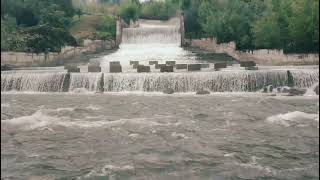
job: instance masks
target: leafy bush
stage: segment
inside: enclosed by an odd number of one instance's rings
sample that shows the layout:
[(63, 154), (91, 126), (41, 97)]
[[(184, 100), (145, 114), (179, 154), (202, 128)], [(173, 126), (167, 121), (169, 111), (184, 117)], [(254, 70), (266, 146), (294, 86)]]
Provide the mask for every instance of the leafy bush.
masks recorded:
[(101, 24), (98, 28), (98, 31), (107, 32), (109, 35), (110, 33), (110, 38), (115, 38), (116, 36), (116, 18), (109, 16), (104, 16), (102, 19)]
[(167, 20), (171, 17), (174, 16), (178, 8), (178, 4), (171, 0), (168, 0), (164, 1), (152, 1), (144, 3), (141, 6), (141, 11), (140, 18), (145, 19), (165, 20)]
[(120, 8), (120, 10), (119, 15), (123, 18), (125, 22), (129, 24), (131, 19), (132, 20), (134, 21), (138, 20), (139, 16), (139, 11), (140, 13), (139, 6), (135, 3), (127, 3), (123, 5)]
[(94, 39), (103, 40), (107, 40), (112, 39), (112, 36), (110, 32), (96, 32), (94, 35)]
[(25, 34), (26, 40), (26, 48), (30, 51), (37, 53), (50, 51), (53, 52), (60, 52), (62, 47), (66, 45), (69, 45), (76, 46), (77, 44), (76, 40), (69, 34), (69, 32), (62, 28), (56, 28), (46, 25), (39, 25), (41, 26), (36, 26), (24, 29), (23, 32)]

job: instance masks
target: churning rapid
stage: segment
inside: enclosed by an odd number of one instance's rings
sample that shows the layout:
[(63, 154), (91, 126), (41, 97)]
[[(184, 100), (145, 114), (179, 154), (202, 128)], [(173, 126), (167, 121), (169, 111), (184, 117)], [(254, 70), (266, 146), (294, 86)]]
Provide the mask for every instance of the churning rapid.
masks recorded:
[[(175, 19), (168, 22), (141, 21), (139, 28), (124, 29), (122, 43), (116, 52), (97, 59), (101, 63), (102, 73), (67, 73), (64, 67), (40, 68), (1, 72), (1, 179), (60, 180), (68, 179), (83, 180), (97, 180), (101, 179), (118, 180), (224, 180), (235, 179), (319, 179), (319, 96), (311, 95), (292, 97), (259, 92), (266, 87), (271, 85), (275, 92), (290, 85), (302, 88), (310, 88), (319, 82), (319, 66), (285, 66), (281, 67), (259, 66), (259, 70), (246, 70), (233, 60), (228, 60), (228, 67), (217, 72), (212, 66), (216, 62), (226, 62), (221, 56), (205, 57), (180, 47), (180, 32)], [(157, 61), (161, 63), (174, 60), (178, 64), (209, 63), (209, 67), (197, 72), (189, 72), (185, 70), (176, 70), (172, 73), (161, 73), (153, 66), (150, 73), (139, 73), (130, 65), (129, 61), (137, 61), (148, 66), (149, 61)], [(109, 65), (110, 61), (120, 61), (123, 73), (109, 73)], [(201, 96), (195, 94), (200, 88), (214, 92), (224, 92)], [(176, 94), (170, 95), (161, 93), (168, 88), (173, 90)]]

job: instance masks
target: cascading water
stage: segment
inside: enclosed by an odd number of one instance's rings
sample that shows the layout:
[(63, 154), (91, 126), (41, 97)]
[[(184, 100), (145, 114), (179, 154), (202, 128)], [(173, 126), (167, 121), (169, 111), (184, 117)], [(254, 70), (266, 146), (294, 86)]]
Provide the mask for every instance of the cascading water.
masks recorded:
[[(167, 88), (171, 88), (178, 92), (194, 92), (200, 89), (207, 89), (213, 92), (251, 92), (257, 91), (269, 85), (276, 87), (286, 86), (288, 82), (287, 72), (284, 70), (262, 70), (258, 71), (233, 71), (211, 72), (183, 73), (144, 73), (140, 74), (136, 73), (122, 73), (118, 74), (102, 73), (71, 73), (68, 80), (67, 73), (60, 72), (52, 73), (2, 73), (1, 78), (1, 91), (20, 91), (43, 92), (63, 92), (63, 86), (67, 86), (66, 90), (71, 92), (77, 89), (85, 89), (92, 92), (101, 91), (103, 87), (105, 91), (110, 92), (133, 91), (156, 92), (161, 92)], [(294, 82), (297, 87), (304, 88), (308, 88), (319, 82), (319, 70), (293, 70), (292, 73)], [(63, 84), (67, 81), (67, 85)]]
[[(268, 85), (276, 87), (286, 86), (288, 82), (287, 71), (226, 71), (224, 72), (209, 72), (187, 73), (180, 73), (164, 74), (160, 73), (142, 74), (131, 73), (121, 74), (105, 74), (104, 80), (105, 90), (110, 92), (131, 91), (161, 92), (167, 88), (171, 88), (178, 92), (194, 92), (200, 89), (208, 89), (214, 92), (246, 92), (257, 91)], [(319, 71), (309, 71), (302, 74), (299, 72), (293, 72), (294, 76), (294, 80), (298, 87), (308, 88), (313, 84), (319, 82)]]
[(42, 92), (61, 92), (63, 87), (63, 83), (65, 78), (66, 73), (60, 72), (52, 72), (50, 73), (1, 73), (1, 91), (21, 91)]
[(174, 20), (170, 22), (154, 21), (140, 21), (139, 28), (127, 28), (123, 29), (122, 38), (122, 42), (118, 51), (114, 53), (104, 57), (101, 63), (103, 71), (108, 73), (109, 69), (108, 65), (110, 61), (120, 61), (123, 68), (123, 72), (130, 72), (129, 69), (132, 68), (129, 63), (131, 61), (138, 61), (142, 64), (148, 65), (148, 61), (153, 60), (159, 61), (159, 63), (163, 63), (166, 61), (194, 61), (196, 58), (194, 54), (180, 47), (181, 40), (181, 36), (179, 24), (179, 20)]
[(71, 73), (69, 91), (73, 91), (77, 89), (85, 89), (88, 91), (92, 91), (96, 92), (99, 91), (99, 87), (101, 79), (103, 74), (101, 73)]
[(298, 87), (306, 87), (308, 88), (313, 86), (314, 84), (319, 83), (319, 70), (293, 70), (295, 71), (291, 71), (291, 72), (293, 76), (294, 81), (294, 85)]
[[(179, 25), (174, 21), (167, 23), (151, 21), (141, 21), (139, 28), (130, 28), (124, 29), (122, 43), (119, 50), (109, 55), (105, 56), (101, 63), (102, 72), (108, 72), (108, 66), (110, 61), (120, 61), (122, 67), (123, 73), (116, 74), (104, 73), (65, 73), (63, 68), (53, 69), (49, 72), (30, 69), (26, 70), (7, 73), (1, 73), (1, 91), (22, 91), (45, 92), (74, 92), (80, 89), (93, 92), (101, 91), (112, 92), (130, 91), (153, 92), (160, 92), (168, 88), (174, 89), (177, 92), (194, 92), (200, 89), (207, 89), (213, 92), (254, 92), (259, 91), (267, 86), (279, 87), (288, 85), (288, 75), (287, 70), (291, 70), (295, 87), (308, 88), (319, 82), (319, 68), (309, 67), (287, 67), (283, 68), (273, 67), (259, 67), (259, 71), (246, 71), (238, 67), (229, 66), (226, 70), (218, 71), (208, 68), (204, 71), (200, 72), (190, 72), (174, 70), (177, 72), (171, 73), (160, 73), (152, 67), (152, 73), (136, 73), (129, 62), (132, 60), (138, 61), (142, 64), (148, 65), (149, 60), (154, 60), (160, 63), (165, 63), (165, 61), (175, 61), (178, 63), (192, 64), (201, 62), (196, 58), (195, 54), (180, 47), (180, 38)], [(53, 72), (52, 70), (59, 71), (64, 72)]]
[(123, 32), (122, 43), (127, 44), (141, 44), (152, 43), (173, 44), (179, 44), (181, 39), (181, 35), (178, 28), (176, 27), (172, 27), (168, 26), (170, 27), (154, 27), (134, 28), (127, 28), (123, 30)]

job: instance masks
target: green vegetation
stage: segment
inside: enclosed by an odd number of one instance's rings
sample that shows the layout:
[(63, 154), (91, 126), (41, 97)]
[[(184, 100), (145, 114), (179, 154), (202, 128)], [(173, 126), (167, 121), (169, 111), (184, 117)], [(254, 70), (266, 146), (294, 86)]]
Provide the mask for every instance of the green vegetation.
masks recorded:
[(59, 51), (61, 47), (67, 44), (74, 45), (76, 44), (75, 40), (69, 33), (67, 29), (71, 21), (71, 19), (74, 14), (74, 10), (70, 0), (30, 0), (26, 1), (22, 0), (1, 0), (1, 50), (10, 50), (19, 51), (36, 52)]
[(167, 20), (171, 17), (175, 15), (178, 8), (178, 3), (175, 2), (171, 0), (168, 0), (163, 2), (161, 1), (152, 1), (141, 4), (141, 7), (140, 18), (145, 19), (163, 20)]
[(115, 16), (104, 14), (89, 14), (79, 7), (75, 7), (72, 0), (1, 0), (1, 51), (10, 51), (33, 52), (37, 53), (46, 52), (59, 52), (64, 45), (77, 45), (83, 38), (101, 39), (105, 40), (110, 39), (114, 39), (116, 31), (116, 23)]
[(74, 19), (70, 28), (70, 32), (72, 36), (76, 38), (78, 42), (80, 42), (85, 39), (97, 39), (106, 40), (115, 39), (116, 33), (116, 19), (114, 16), (106, 15), (83, 15), (79, 18), (74, 16)]
[(129, 24), (130, 20), (136, 21), (137, 19), (138, 21), (139, 15), (139, 5), (136, 3), (127, 3), (123, 5), (120, 8), (120, 10), (119, 15), (123, 18), (125, 22)]
[(180, 4), (182, 9), (184, 10), (186, 35), (190, 38), (213, 37), (220, 43), (235, 41), (238, 49), (243, 50), (264, 48), (273, 49), (284, 49), (285, 53), (298, 52), (319, 52), (319, 0), (287, 0), (283, 1), (271, 0), (181, 0)]
[(45, 51), (59, 51), (63, 45), (73, 45), (86, 38), (107, 40), (115, 38), (116, 28), (116, 18), (119, 14), (129, 25), (131, 19), (135, 21), (139, 18), (149, 19), (166, 20), (176, 15), (179, 10), (183, 12), (185, 19), (185, 29), (187, 38), (216, 38), (219, 43), (235, 41), (239, 50), (248, 50), (265, 48), (270, 49), (282, 49), (287, 53), (296, 52), (300, 53), (311, 52), (319, 52), (319, 0), (194, 0), (169, 0), (159, 1), (151, 0), (141, 4), (138, 0), (100, 0), (100, 4), (90, 3), (86, 0), (1, 0), (1, 50), (44, 52)]

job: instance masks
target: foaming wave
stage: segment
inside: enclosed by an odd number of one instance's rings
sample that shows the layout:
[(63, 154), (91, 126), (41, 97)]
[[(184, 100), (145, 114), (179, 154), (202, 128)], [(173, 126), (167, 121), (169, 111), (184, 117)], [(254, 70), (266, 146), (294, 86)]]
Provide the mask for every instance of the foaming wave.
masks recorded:
[[(135, 167), (131, 165), (118, 166), (114, 165), (106, 165), (100, 169), (94, 170), (93, 170), (83, 177), (84, 178), (96, 177), (100, 177), (113, 176), (111, 175), (119, 173), (123, 172), (130, 173), (130, 174), (135, 172)], [(82, 178), (77, 178), (80, 179)]]
[(280, 125), (288, 127), (295, 124), (301, 124), (310, 122), (318, 122), (319, 124), (319, 114), (310, 114), (298, 111), (294, 111), (296, 112), (291, 112), (284, 114), (280, 114), (268, 117), (266, 120), (268, 123)]
[(94, 105), (90, 104), (90, 105), (86, 107), (86, 109), (96, 111), (101, 109), (101, 107), (99, 106)]
[(10, 104), (6, 103), (1, 103), (1, 107), (6, 107), (6, 108), (10, 107)]
[(32, 115), (15, 118), (1, 121), (1, 125), (7, 129), (5, 130), (13, 130), (15, 131), (20, 130), (25, 131), (46, 128), (52, 126), (61, 126), (69, 128), (97, 128), (106, 127), (110, 128), (114, 127), (131, 126), (143, 127), (166, 126), (177, 126), (181, 124), (178, 122), (173, 123), (171, 122), (160, 122), (154, 121), (158, 119), (150, 118), (140, 118), (124, 119), (120, 119), (112, 121), (106, 120), (94, 121), (90, 121), (89, 118), (86, 120), (75, 119), (71, 119), (71, 117), (66, 116), (58, 117), (58, 115), (51, 113), (55, 111), (57, 112), (66, 111), (73, 111), (73, 108), (59, 108), (55, 110), (41, 109), (37, 111)]
[(7, 128), (9, 129), (11, 128), (17, 130), (17, 129), (22, 130), (31, 130), (48, 126), (53, 123), (59, 120), (58, 118), (50, 116), (44, 113), (40, 110), (38, 110), (33, 114), (29, 116), (24, 116), (17, 118), (6, 120), (1, 121), (1, 125), (3, 125)]
[(71, 127), (86, 128), (90, 128), (109, 127), (113, 127), (130, 125), (144, 127), (163, 126), (177, 126), (181, 124), (179, 123), (161, 123), (153, 121), (155, 119), (147, 118), (134, 118), (132, 119), (121, 119), (113, 121), (106, 121), (108, 120), (102, 121), (75, 121), (63, 122), (59, 122), (56, 124), (63, 126), (73, 128)]
[(307, 92), (303, 95), (306, 96), (317, 96), (316, 91), (315, 93), (315, 89), (319, 84), (320, 83), (315, 83), (315, 84), (311, 86), (311, 87), (307, 89)]

